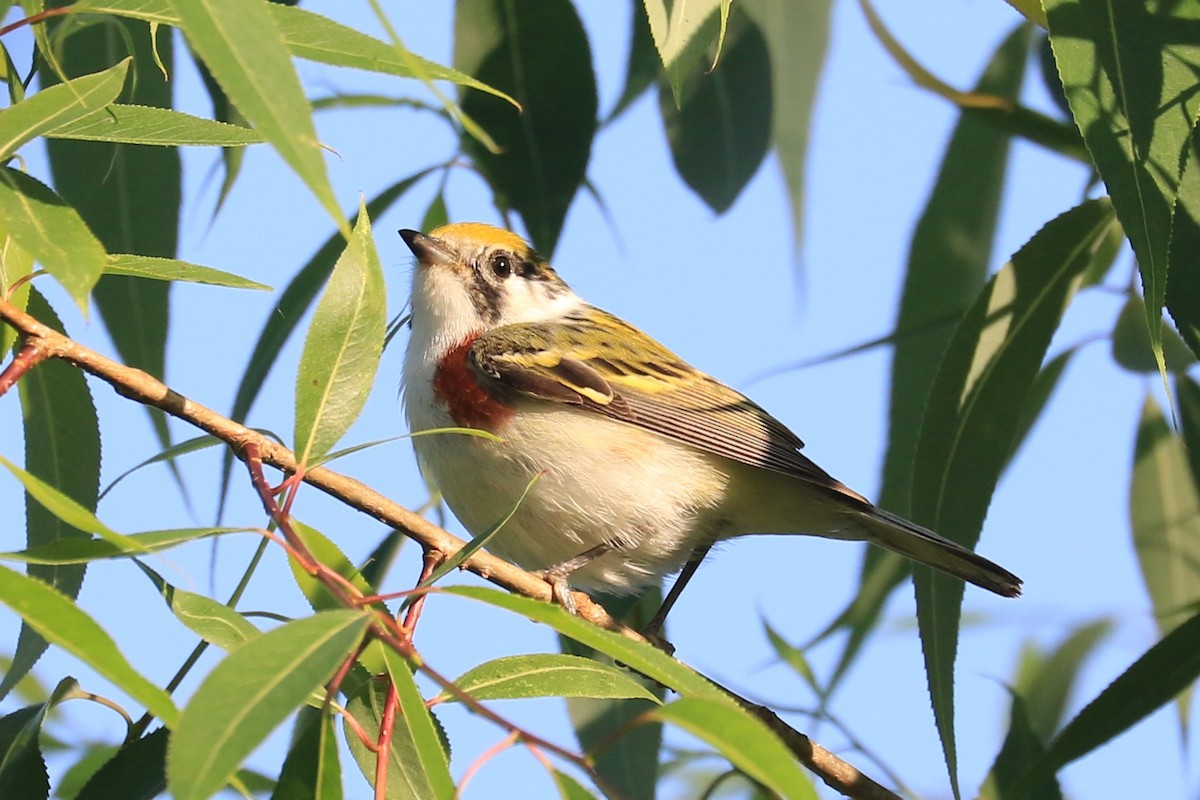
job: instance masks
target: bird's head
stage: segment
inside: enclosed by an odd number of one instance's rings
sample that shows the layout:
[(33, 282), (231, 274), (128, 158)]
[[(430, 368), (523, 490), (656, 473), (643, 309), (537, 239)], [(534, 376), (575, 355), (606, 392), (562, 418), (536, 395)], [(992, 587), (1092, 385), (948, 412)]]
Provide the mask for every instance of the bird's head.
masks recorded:
[(399, 233), (418, 260), (413, 274), (412, 305), (414, 328), (422, 328), (437, 338), (453, 343), (506, 324), (544, 321), (558, 318), (580, 305), (580, 300), (542, 257), (523, 238), (512, 232), (482, 223), (454, 223), (439, 227), (427, 234), (405, 229)]

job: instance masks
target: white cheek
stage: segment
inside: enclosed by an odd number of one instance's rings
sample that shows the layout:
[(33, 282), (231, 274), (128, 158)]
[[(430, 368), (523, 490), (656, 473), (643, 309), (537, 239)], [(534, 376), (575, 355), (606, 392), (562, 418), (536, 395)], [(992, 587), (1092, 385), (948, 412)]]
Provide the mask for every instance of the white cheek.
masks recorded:
[(558, 319), (583, 305), (583, 301), (570, 290), (559, 290), (551, 295), (544, 283), (510, 278), (506, 284), (507, 295), (502, 317), (501, 324), (528, 322), (540, 322)]
[(461, 280), (447, 269), (418, 268), (414, 274), (411, 301), (413, 308), (413, 324), (409, 347), (410, 353), (416, 346), (427, 356), (435, 359), (470, 336), (478, 332), (482, 326)]

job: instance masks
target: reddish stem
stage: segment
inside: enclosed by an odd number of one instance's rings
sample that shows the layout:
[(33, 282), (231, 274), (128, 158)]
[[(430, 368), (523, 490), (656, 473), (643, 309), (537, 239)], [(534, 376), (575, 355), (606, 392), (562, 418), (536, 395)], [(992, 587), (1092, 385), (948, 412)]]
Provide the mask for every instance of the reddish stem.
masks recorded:
[(399, 705), (398, 692), (394, 683), (389, 679), (383, 712), (380, 723), (380, 729), (376, 752), (375, 795), (376, 800), (384, 800), (386, 793), (388, 767), (390, 760), (390, 748), (396, 715)]
[(27, 342), (0, 375), (0, 396), (2, 396), (28, 372), (39, 363), (49, 357), (49, 353), (31, 342)]

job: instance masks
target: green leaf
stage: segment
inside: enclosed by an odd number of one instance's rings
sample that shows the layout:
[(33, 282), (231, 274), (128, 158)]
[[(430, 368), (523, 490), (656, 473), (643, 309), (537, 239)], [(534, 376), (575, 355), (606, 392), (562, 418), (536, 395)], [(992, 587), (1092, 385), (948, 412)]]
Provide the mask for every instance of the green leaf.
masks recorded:
[[(660, 88), (659, 104), (676, 170), (688, 185), (716, 213), (727, 211), (757, 170), (769, 147), (772, 128), (772, 74), (767, 42), (759, 28), (745, 14), (737, 13), (732, 16), (725, 52), (714, 70), (694, 70), (678, 87), (678, 104), (665, 88)], [(710, 52), (705, 60), (713, 60)]]
[[(400, 56), (392, 45), (315, 13), (293, 6), (271, 3), (269, 12), (287, 48), (297, 57), (335, 66), (355, 68), (408, 78), (425, 77), (434, 80), (445, 80), (497, 96), (515, 104), (513, 100), (502, 92), (467, 75), (415, 55), (412, 62)], [(73, 6), (80, 12), (109, 13), (174, 27), (180, 27), (180, 20), (166, 0), (82, 0)], [(415, 75), (413, 64), (425, 75)]]
[(562, 800), (595, 800), (596, 796), (568, 774), (555, 770), (551, 770), (551, 776)]
[(152, 800), (162, 794), (166, 788), (165, 768), (169, 734), (166, 728), (159, 728), (148, 735), (123, 745), (86, 783), (74, 800), (108, 800), (119, 797), (123, 800)]
[(799, 253), (803, 230), (805, 174), (811, 116), (828, 44), (833, 0), (797, 3), (792, 0), (750, 0), (742, 6), (757, 24), (765, 39), (770, 59), (772, 98), (772, 123), (771, 142), (777, 156), (787, 189), (792, 219), (794, 252)]
[(1063, 796), (1055, 776), (1051, 774), (1046, 775), (1042, 781), (1032, 787), (1023, 784), (1022, 780), (1030, 768), (1036, 765), (1045, 754), (1045, 744), (1032, 727), (1027, 710), (1028, 706), (1019, 695), (1013, 693), (1008, 731), (1002, 747), (980, 792), (981, 800), (1062, 800)]
[[(79, 214), (107, 252), (135, 253), (147, 256), (172, 257), (176, 254), (181, 198), (182, 171), (179, 152), (174, 148), (127, 147), (116, 144), (47, 138), (46, 147), (56, 192)], [(156, 44), (148, 27), (136, 21), (111, 18), (81, 29), (61, 17), (47, 21), (53, 37), (70, 30), (69, 46), (62, 48), (59, 68), (70, 77), (108, 68), (127, 52), (133, 56), (128, 87), (121, 98), (128, 103), (166, 108), (171, 107), (173, 86), (156, 64), (169, 71), (173, 64), (173, 37), (163, 36)], [(122, 361), (161, 379), (165, 379), (165, 353), (169, 322), (169, 286), (102, 276), (91, 294)], [(170, 447), (171, 439), (164, 411), (144, 406), (163, 448)], [(56, 66), (39, 59), (39, 78), (45, 86), (60, 80)], [(48, 6), (69, 6), (69, 0), (53, 0)], [(106, 115), (113, 105), (90, 116)], [(182, 489), (181, 477), (175, 472), (175, 479)]]
[(629, 639), (568, 613), (556, 605), (482, 587), (453, 586), (440, 590), (444, 594), (464, 597), (513, 612), (536, 622), (544, 623), (562, 635), (596, 650), (677, 692), (682, 696), (705, 698), (733, 705), (734, 701), (706, 678), (649, 644)]
[(1022, 698), (1030, 728), (1040, 741), (1048, 743), (1059, 727), (1083, 662), (1113, 627), (1110, 621), (1101, 619), (1080, 626), (1049, 654), (1027, 647), (1023, 653), (1013, 691)]
[(1200, 384), (1185, 374), (1176, 377), (1176, 396), (1179, 402), (1180, 426), (1194, 479), (1200, 484)]
[(19, 709), (0, 718), (0, 795), (9, 800), (43, 800), (49, 796), (50, 784), (39, 741), (39, 733), (51, 703), (40, 703)]
[[(629, 672), (591, 659), (572, 655), (552, 653), (502, 657), (474, 667), (453, 681), (460, 689), (478, 700), (509, 699), (540, 697), (638, 698), (658, 703), (658, 698), (631, 676)], [(445, 701), (454, 700), (455, 696), (443, 690), (438, 699)]]
[[(345, 245), (345, 241), (339, 233), (335, 233), (322, 245), (285, 288), (267, 318), (238, 386), (230, 416), (235, 422), (245, 421), (270, 371), (279, 360), (278, 356), (294, 330), (325, 283)], [(414, 185), (432, 172), (430, 167), (393, 184), (367, 203), (368, 217), (377, 218)], [(225, 454), (222, 470), (222, 507), (232, 468), (233, 456), (231, 451)], [(357, 226), (357, 216), (351, 224)]]
[[(656, 700), (568, 697), (564, 703), (581, 750), (588, 755), (598, 776), (619, 795), (634, 800), (655, 798), (660, 775), (660, 757), (663, 741), (663, 724), (655, 722), (645, 724), (641, 715), (659, 705), (667, 692), (666, 687), (656, 683), (648, 687)], [(652, 587), (638, 595), (617, 597), (605, 595), (592, 596), (616, 619), (636, 630), (644, 627), (661, 605), (663, 597), (661, 587)], [(592, 648), (560, 635), (559, 648), (565, 653), (581, 656), (612, 666), (615, 660)]]
[(86, 533), (96, 534), (116, 547), (129, 551), (136, 551), (139, 546), (136, 541), (109, 528), (88, 509), (75, 501), (61, 491), (8, 461), (4, 456), (0, 455), (0, 466), (4, 467), (21, 482), (29, 496), (58, 518), (70, 526)]
[[(1147, 395), (1138, 429), (1129, 499), (1133, 540), (1145, 585), (1152, 601), (1158, 628), (1164, 635), (1177, 627), (1200, 599), (1200, 492), (1190, 466), (1183, 438), (1172, 431), (1155, 401)], [(1181, 726), (1186, 727), (1189, 714), (1190, 691), (1179, 696)]]
[(67, 205), (46, 186), (24, 173), (5, 167), (0, 167), (0, 228), (7, 232), (19, 246), (35, 258), (49, 273), (55, 277), (86, 315), (88, 295), (99, 278), (105, 266), (105, 250), (73, 208)]
[[(1145, 320), (1145, 306), (1141, 297), (1131, 295), (1119, 315), (1112, 334), (1112, 355), (1115, 362), (1129, 371), (1143, 373), (1158, 373), (1158, 366), (1150, 336)], [(1175, 331), (1165, 326), (1162, 332), (1162, 353), (1167, 371), (1173, 373), (1183, 372), (1196, 363), (1196, 357)]]
[(279, 778), (271, 795), (271, 800), (342, 800), (341, 769), (332, 713), (328, 709), (305, 707), (298, 712), (293, 733), (293, 738), (280, 772)]
[(171, 109), (127, 104), (113, 104), (105, 108), (44, 132), (46, 138), (161, 146), (210, 146), (235, 147), (261, 143), (264, 139), (252, 129), (200, 117)]
[(124, 254), (110, 254), (104, 271), (106, 275), (118, 275), (164, 281), (188, 282), (223, 287), (270, 291), (271, 287), (233, 274), (212, 268), (173, 259)]
[[(1022, 404), (1012, 399), (1028, 397), (1055, 331), (1094, 250), (1112, 222), (1112, 208), (1105, 199), (1087, 202), (1048, 223), (995, 275), (962, 320), (946, 352), (933, 385), (917, 445), (914, 468), (912, 513), (914, 520), (971, 549), (978, 540), (991, 496), (1011, 455), (1022, 423)], [(954, 730), (953, 676), (964, 587), (961, 581), (921, 565), (913, 565), (918, 617), (933, 710), (953, 787), (957, 795), (957, 764)]]
[(122, 655), (113, 641), (99, 626), (68, 597), (40, 581), (0, 566), (0, 601), (22, 617), (26, 622), (47, 640), (80, 659), (98, 673), (145, 707), (169, 726), (174, 726), (178, 713), (168, 695), (137, 672)]
[(58, 539), (45, 544), (11, 552), (0, 552), (0, 560), (47, 565), (80, 564), (98, 560), (125, 557), (157, 552), (188, 542), (217, 535), (257, 530), (250, 528), (198, 528), (194, 529), (173, 529), (135, 534), (127, 537), (133, 546), (126, 547), (114, 542), (101, 539), (79, 538), (75, 537)]
[(312, 119), (311, 110), (274, 17), (265, 0), (171, 0), (170, 7), (178, 17), (180, 28), (228, 96), (252, 125), (274, 148), (313, 193), (340, 228), (349, 229), (330, 183)]
[(620, 97), (606, 119), (605, 124), (609, 124), (619, 116), (653, 84), (660, 71), (661, 62), (655, 47), (646, 13), (645, 4), (634, 2), (631, 17), (630, 47), (624, 84)]
[(569, 206), (584, 179), (597, 122), (597, 97), (588, 38), (569, 0), (542, 0), (536, 3), (509, 3), (502, 0), (462, 0), (456, 5), (454, 63), (458, 68), (513, 96), (524, 110), (520, 112), (497, 98), (473, 92), (462, 97), (462, 110), (490, 133), (500, 150), (492, 153), (474, 137), (464, 137), (461, 143), (491, 185), (498, 205), (518, 211), (536, 247), (548, 257), (553, 253)]
[(1142, 277), (1147, 323), (1156, 360), (1165, 380), (1161, 333), (1161, 313), (1165, 302), (1171, 222), (1190, 133), (1200, 108), (1197, 73), (1200, 63), (1200, 46), (1193, 40), (1180, 41), (1175, 32), (1200, 21), (1200, 8), (1188, 3), (1155, 3), (1153, 9), (1141, 0), (1046, 0), (1045, 5), (1054, 55), (1070, 108), (1132, 245)]
[(713, 746), (739, 770), (784, 798), (818, 798), (811, 783), (785, 745), (760, 721), (744, 710), (728, 704), (701, 698), (683, 698), (649, 712), (650, 716), (683, 729)]
[[(897, 341), (893, 353), (890, 384), (888, 440), (878, 505), (903, 516), (911, 511), (913, 468), (919, 431), (913, 420), (922, 420), (938, 367), (955, 330), (946, 322), (956, 322), (977, 297), (987, 278), (1008, 163), (1010, 136), (966, 115), (960, 115), (940, 166), (934, 187), (913, 233), (895, 331), (913, 332)], [(878, 620), (888, 597), (909, 573), (909, 561), (879, 548), (867, 548), (858, 593), (842, 616), (841, 625), (849, 629), (849, 637), (827, 688), (831, 692), (838, 686)], [(977, 92), (1017, 98), (1023, 83), (1029, 37), (1018, 30), (1001, 42), (974, 88)]]
[(362, 208), (353, 234), (335, 266), (310, 324), (299, 366), (296, 387), (295, 448), (300, 465), (305, 465), (329, 452), (361, 412), (373, 383), (381, 354), (386, 322), (386, 298), (382, 269), (371, 233), (370, 219)]
[[(1193, 255), (1200, 250), (1200, 123), (1192, 129), (1190, 145), (1185, 151), (1187, 161), (1179, 181), (1178, 196), (1173, 212), (1168, 260), (1169, 264), (1165, 294), (1165, 302), (1179, 332), (1194, 354), (1200, 355), (1200, 266)], [(1164, 339), (1164, 352), (1168, 343)]]
[(8, 161), (18, 148), (35, 138), (57, 127), (72, 122), (112, 103), (117, 99), (124, 85), (131, 59), (127, 58), (109, 69), (42, 90), (0, 112), (0, 161)]
[(1189, 687), (1200, 674), (1200, 615), (1196, 615), (1177, 627), (1148, 650), (1071, 720), (1048, 747), (1048, 752), (1039, 769), (1032, 770), (1031, 779), (1043, 772), (1055, 772), (1075, 760), (1093, 751), (1134, 725)]
[[(670, 3), (665, 0), (643, 0), (653, 42), (662, 64), (674, 97), (678, 100), (682, 93), (682, 82), (698, 69), (708, 69), (716, 62), (711, 58), (702, 65), (690, 62), (688, 56), (708, 48), (710, 38), (715, 39), (708, 31), (724, 30), (724, 17), (727, 13), (727, 4), (720, 0), (680, 0)], [(714, 20), (718, 13), (722, 13), (722, 20), (719, 26)]]
[(418, 796), (450, 799), (458, 796), (449, 768), (449, 752), (442, 733), (419, 691), (408, 663), (391, 648), (385, 648), (384, 655), (387, 666), (387, 673), (395, 688), (400, 706), (393, 735), (399, 734), (410, 744), (414, 758), (409, 760), (409, 769), (404, 780), (414, 787), (425, 790)]
[(173, 797), (182, 800), (208, 798), (225, 786), (242, 761), (289, 715), (329, 678), (360, 642), (371, 618), (358, 610), (326, 611), (279, 627), (237, 648), (215, 667), (197, 689), (174, 727), (167, 762), (168, 785)]
[[(431, 755), (424, 744), (418, 749), (411, 722), (403, 720), (403, 715), (397, 714), (388, 755), (386, 800), (421, 800), (450, 798), (454, 797), (452, 780), (450, 794), (436, 793), (440, 788), (442, 792), (449, 769), (442, 766), (426, 772), (426, 763), (422, 757)], [(355, 719), (373, 742), (377, 743), (386, 702), (387, 686), (378, 681), (367, 681), (346, 703), (347, 713)], [(367, 781), (374, 784), (377, 754), (368, 750), (353, 730), (344, 725), (344, 733), (352, 755)], [(436, 718), (427, 712), (418, 717), (420, 726), (424, 728), (427, 724), (437, 732)], [(444, 752), (435, 759), (444, 764), (447, 758)]]
[[(50, 359), (29, 372), (18, 384), (24, 428), (25, 465), (29, 473), (49, 482), (86, 509), (96, 509), (100, 466), (100, 436), (97, 416), (88, 385), (81, 371), (59, 359)], [(25, 504), (26, 545), (34, 548), (84, 540), (88, 535), (65, 522), (42, 505), (27, 498)], [(0, 683), (0, 697), (5, 696), (35, 665), (47, 648), (47, 642), (26, 624), (22, 624), (12, 663)], [(83, 566), (30, 566), (28, 574), (45, 582), (73, 599), (78, 595), (86, 572)], [(62, 324), (40, 292), (32, 291), (28, 298), (28, 311), (43, 323), (60, 332)]]
[(234, 609), (208, 597), (179, 589), (168, 583), (153, 570), (137, 561), (140, 569), (150, 578), (177, 619), (205, 642), (215, 645), (228, 652), (232, 652), (248, 642), (260, 637), (263, 633)]

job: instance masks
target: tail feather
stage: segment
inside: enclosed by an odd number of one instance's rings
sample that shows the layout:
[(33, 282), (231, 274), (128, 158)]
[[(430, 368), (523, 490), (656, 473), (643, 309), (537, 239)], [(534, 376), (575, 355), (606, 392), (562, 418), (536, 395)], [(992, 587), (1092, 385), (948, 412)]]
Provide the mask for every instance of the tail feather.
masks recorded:
[(876, 507), (861, 512), (860, 524), (867, 530), (867, 540), (915, 561), (942, 571), (1005, 597), (1015, 597), (1021, 594), (1021, 579), (991, 561), (923, 527)]

